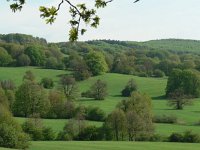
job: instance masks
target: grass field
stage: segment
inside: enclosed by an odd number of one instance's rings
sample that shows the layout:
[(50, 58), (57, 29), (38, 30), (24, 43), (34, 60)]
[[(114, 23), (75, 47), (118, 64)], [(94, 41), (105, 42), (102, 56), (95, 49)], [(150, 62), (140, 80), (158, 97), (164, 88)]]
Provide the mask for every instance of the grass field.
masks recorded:
[[(174, 143), (161, 142), (163, 143), (155, 142), (89, 142), (83, 141), (85, 142), (32, 142), (31, 146), (30, 146), (29, 150), (162, 150), (199, 150), (200, 144), (196, 144)], [(13, 149), (0, 148), (0, 150), (11, 150)]]
[[(79, 105), (88, 105), (97, 106), (104, 110), (107, 114), (113, 110), (118, 102), (123, 99), (120, 95), (121, 91), (129, 79), (134, 78), (138, 85), (140, 91), (146, 93), (153, 99), (152, 104), (153, 102), (153, 111), (154, 115), (163, 115), (161, 114), (169, 115), (171, 114), (177, 116), (181, 124), (171, 125), (173, 124), (155, 124), (156, 129), (156, 133), (158, 133), (162, 135), (167, 136), (173, 132), (183, 132), (186, 130), (192, 130), (200, 134), (200, 126), (193, 125), (200, 120), (200, 99), (195, 99), (194, 105), (185, 107), (184, 110), (175, 110), (171, 108), (167, 105), (167, 100), (162, 97), (165, 93), (165, 89), (167, 81), (167, 78), (148, 78), (138, 77), (129, 75), (113, 74), (109, 73), (97, 77), (93, 77), (85, 81), (79, 83), (80, 91), (82, 92), (88, 90), (92, 84), (98, 79), (101, 79), (106, 81), (108, 85), (108, 90), (109, 96), (103, 101), (96, 101), (92, 99), (88, 99), (82, 98), (76, 102)], [(0, 68), (0, 80), (5, 79), (12, 79), (18, 86), (22, 82), (22, 78), (24, 74), (27, 70), (32, 70), (36, 76), (38, 81), (44, 77), (48, 77), (52, 78), (56, 83), (59, 79), (59, 76), (63, 74), (70, 73), (66, 71), (46, 69), (42, 69), (31, 67), (21, 67), (19, 68)], [(64, 126), (67, 120), (57, 119), (59, 120), (44, 119), (44, 124), (53, 128), (55, 132), (59, 132)], [(99, 126), (103, 123), (99, 122), (88, 122), (88, 124), (93, 124)], [(25, 120), (22, 118), (16, 118), (21, 123)]]
[(30, 150), (162, 150), (199, 150), (200, 144), (194, 144), (166, 143), (161, 143), (143, 142), (33, 142), (31, 148), (30, 146)]
[(13, 81), (17, 86), (21, 84), (22, 82), (23, 77), (26, 71), (31, 70), (34, 74), (36, 76), (36, 80), (39, 81), (43, 78), (46, 77), (52, 78), (56, 83), (58, 82), (59, 78), (59, 76), (65, 74), (69, 73), (69, 72), (61, 70), (44, 69), (42, 69), (34, 67), (0, 67), (0, 80), (4, 80), (9, 79)]

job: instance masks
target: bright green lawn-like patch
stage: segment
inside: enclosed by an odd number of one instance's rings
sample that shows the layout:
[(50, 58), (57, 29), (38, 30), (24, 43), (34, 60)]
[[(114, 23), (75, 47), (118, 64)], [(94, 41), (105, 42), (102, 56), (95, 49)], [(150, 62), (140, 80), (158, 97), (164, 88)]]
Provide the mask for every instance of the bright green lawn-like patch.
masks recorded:
[(139, 87), (139, 91), (143, 92), (156, 99), (159, 99), (159, 97), (164, 95), (165, 93), (165, 88), (167, 80), (163, 78), (155, 79), (157, 78), (148, 78), (138, 77), (130, 75), (125, 75), (109, 73), (100, 76), (94, 77), (80, 83), (80, 88), (82, 92), (85, 91), (87, 91), (94, 82), (98, 79), (100, 79), (106, 81), (108, 86), (108, 91), (109, 95), (108, 96), (105, 100), (101, 101), (97, 101), (90, 99), (81, 99), (79, 102), (80, 104), (97, 106), (101, 108), (108, 113), (112, 111), (115, 107), (117, 103), (123, 99), (125, 98), (121, 97), (121, 91), (125, 86), (129, 79), (130, 80), (131, 78), (135, 79)]
[(51, 78), (56, 82), (60, 81), (59, 80), (59, 76), (65, 74), (69, 73), (69, 72), (61, 70), (45, 69), (43, 69), (35, 67), (0, 67), (0, 80), (5, 80), (9, 79), (13, 81), (17, 86), (21, 84), (22, 82), (23, 77), (26, 71), (31, 70), (34, 74), (36, 76), (36, 80), (39, 82), (42, 78), (47, 77)]
[(199, 150), (200, 144), (194, 144), (174, 143), (170, 143), (144, 142), (32, 142), (32, 147), (31, 145), (30, 150)]

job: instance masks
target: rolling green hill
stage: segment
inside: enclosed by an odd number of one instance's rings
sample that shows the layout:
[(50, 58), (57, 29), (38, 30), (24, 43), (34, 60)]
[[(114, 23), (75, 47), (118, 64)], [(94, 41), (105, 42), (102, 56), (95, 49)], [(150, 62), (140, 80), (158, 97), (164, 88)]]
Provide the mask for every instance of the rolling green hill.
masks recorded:
[(60, 70), (47, 69), (43, 69), (36, 67), (0, 67), (0, 80), (5, 80), (9, 79), (13, 81), (17, 86), (21, 84), (22, 82), (23, 77), (26, 71), (32, 71), (36, 77), (36, 79), (39, 83), (41, 79), (45, 77), (51, 78), (57, 83), (59, 80), (59, 76), (64, 75), (62, 74), (66, 74), (70, 73), (68, 71)]
[(161, 40), (155, 40), (144, 42), (139, 43), (144, 46), (146, 46), (150, 48), (161, 50), (179, 51), (194, 52), (198, 52), (199, 54), (200, 50), (200, 41), (194, 40), (190, 40), (174, 39), (165, 39)]
[[(184, 110), (175, 110), (167, 105), (167, 100), (162, 97), (165, 93), (165, 89), (167, 80), (166, 78), (148, 78), (140, 77), (129, 75), (125, 75), (109, 73), (97, 77), (93, 77), (89, 79), (79, 83), (80, 89), (81, 92), (85, 91), (90, 88), (90, 87), (97, 79), (101, 79), (107, 82), (109, 95), (106, 99), (102, 101), (98, 101), (91, 99), (82, 98), (76, 101), (77, 105), (88, 105), (97, 106), (104, 110), (108, 114), (115, 108), (117, 103), (124, 98), (120, 96), (120, 92), (126, 83), (129, 79), (134, 78), (139, 86), (139, 91), (147, 93), (153, 99), (152, 104), (153, 102), (153, 109), (154, 115), (174, 115), (178, 117), (180, 124), (175, 125), (167, 124), (155, 124), (156, 129), (156, 133), (166, 136), (170, 135), (173, 132), (183, 132), (187, 130), (193, 130), (196, 132), (200, 133), (200, 126), (193, 125), (200, 121), (200, 100), (198, 99), (195, 100), (194, 105), (185, 107)], [(54, 81), (58, 81), (61, 74), (70, 73), (66, 71), (43, 69), (32, 67), (22, 67), (20, 68), (0, 68), (0, 79), (12, 79), (18, 86), (22, 82), (22, 78), (26, 70), (32, 70), (37, 77), (38, 82), (43, 77), (48, 77), (53, 78)], [(55, 132), (59, 132), (64, 126), (67, 120), (57, 120), (45, 119), (44, 124), (53, 128)], [(92, 124), (99, 126), (103, 123), (100, 122), (88, 122)], [(22, 118), (16, 118), (21, 123), (25, 120)]]
[(125, 51), (133, 49), (136, 50), (166, 50), (174, 52), (192, 52), (199, 53), (200, 51), (200, 41), (196, 40), (178, 39), (163, 39), (159, 40), (154, 40), (142, 42), (130, 41), (125, 41), (105, 40), (98, 40), (82, 42), (78, 42), (76, 45), (68, 43), (57, 43), (59, 46), (63, 51), (63, 52), (72, 50), (81, 51), (87, 51), (91, 49), (107, 51), (113, 53)]

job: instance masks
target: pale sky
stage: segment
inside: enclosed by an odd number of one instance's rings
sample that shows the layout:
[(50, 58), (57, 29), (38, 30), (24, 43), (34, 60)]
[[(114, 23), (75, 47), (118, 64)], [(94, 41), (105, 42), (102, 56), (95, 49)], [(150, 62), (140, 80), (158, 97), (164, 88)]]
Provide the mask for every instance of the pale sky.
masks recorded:
[[(100, 26), (96, 29), (88, 28), (88, 32), (84, 36), (80, 36), (79, 40), (109, 39), (118, 40), (143, 41), (157, 39), (175, 38), (200, 40), (200, 0), (141, 0), (141, 2), (134, 4), (132, 0), (116, 0), (105, 8), (98, 11), (98, 13), (101, 18)], [(52, 4), (56, 4), (61, 0), (27, 0), (27, 3), (22, 11), (17, 13), (12, 13), (9, 7), (7, 0), (1, 0), (0, 5), (0, 34), (17, 33), (31, 34), (31, 35), (45, 38), (50, 42), (59, 42), (68, 40), (68, 34), (69, 26), (68, 22), (70, 18), (67, 14), (66, 6), (63, 6), (56, 21), (53, 25), (46, 25), (44, 21), (40, 17), (38, 9), (40, 5), (48, 6)], [(93, 0), (74, 0), (76, 1), (87, 2), (91, 4)]]

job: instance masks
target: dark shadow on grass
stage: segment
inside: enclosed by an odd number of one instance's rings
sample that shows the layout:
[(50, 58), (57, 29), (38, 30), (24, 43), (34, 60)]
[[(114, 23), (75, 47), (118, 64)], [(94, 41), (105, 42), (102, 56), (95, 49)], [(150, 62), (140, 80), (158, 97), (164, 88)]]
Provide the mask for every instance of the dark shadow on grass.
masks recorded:
[(167, 97), (165, 95), (161, 95), (163, 96), (152, 97), (153, 100), (167, 100)]
[[(171, 110), (176, 111), (178, 110), (174, 108), (170, 108), (160, 109), (159, 108), (154, 110)], [(181, 110), (180, 109), (180, 111), (181, 111)]]
[(200, 113), (200, 111), (191, 111), (195, 113)]

